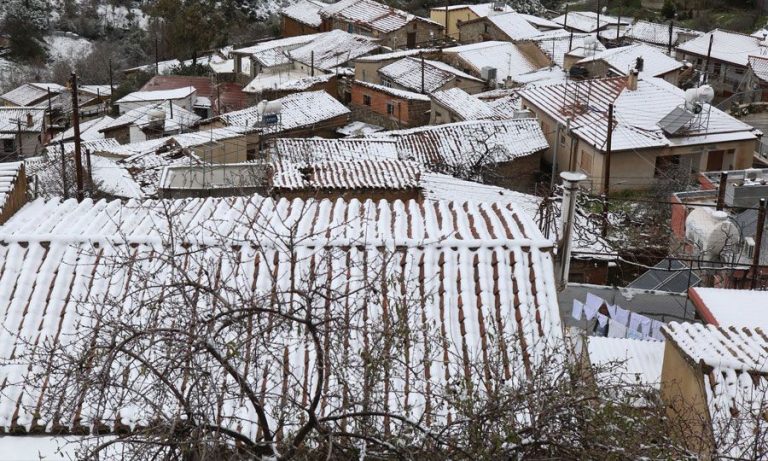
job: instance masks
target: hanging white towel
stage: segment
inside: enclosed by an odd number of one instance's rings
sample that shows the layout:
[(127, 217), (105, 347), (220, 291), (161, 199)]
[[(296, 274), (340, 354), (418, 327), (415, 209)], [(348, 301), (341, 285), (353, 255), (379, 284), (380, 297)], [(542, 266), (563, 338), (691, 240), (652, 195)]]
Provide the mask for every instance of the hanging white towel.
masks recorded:
[(630, 311), (628, 311), (622, 308), (617, 306), (616, 313), (614, 317), (614, 320), (621, 324), (625, 326), (627, 325), (629, 321)]
[(580, 301), (576, 299), (573, 300), (572, 316), (575, 320), (579, 321), (582, 319), (584, 308), (584, 304)]
[(588, 293), (586, 298), (585, 305), (595, 309), (595, 311), (600, 308), (605, 301), (601, 298), (591, 293)]
[(640, 330), (639, 330), (642, 334), (642, 335), (646, 337), (650, 337), (651, 333), (651, 329), (652, 319), (649, 318), (644, 316), (639, 316), (640, 318)]
[(628, 338), (632, 339), (636, 339), (641, 340), (639, 339), (644, 339), (644, 336), (639, 331), (631, 330), (631, 329), (627, 331)]
[(629, 319), (629, 324), (628, 329), (631, 330), (638, 331), (641, 321), (641, 316), (640, 315), (633, 312), (632, 312)]
[(596, 306), (588, 304), (584, 304), (583, 307), (583, 311), (585, 316), (587, 320), (592, 320), (595, 316), (600, 306)]
[(609, 315), (611, 318), (615, 318), (616, 316), (617, 310), (620, 308), (616, 305), (610, 304), (608, 304), (607, 307), (609, 314)]
[(656, 339), (662, 341), (666, 340), (665, 339), (661, 331), (661, 327), (665, 325), (664, 323), (656, 320), (652, 320), (651, 331), (651, 336)]
[(609, 323), (608, 337), (618, 338), (622, 338), (626, 337), (627, 330), (625, 326), (612, 320)]
[(597, 321), (600, 327), (605, 327), (608, 322), (609, 322), (609, 318), (606, 316), (602, 314), (598, 313), (597, 316)]

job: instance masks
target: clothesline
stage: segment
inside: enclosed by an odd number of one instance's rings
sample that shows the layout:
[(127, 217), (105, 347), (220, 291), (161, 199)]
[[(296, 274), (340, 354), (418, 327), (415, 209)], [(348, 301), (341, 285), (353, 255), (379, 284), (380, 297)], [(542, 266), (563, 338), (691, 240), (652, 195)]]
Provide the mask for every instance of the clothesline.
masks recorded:
[(614, 305), (589, 292), (584, 303), (575, 298), (573, 302), (572, 317), (579, 322), (583, 316), (587, 320), (597, 319), (596, 331), (599, 335), (611, 337), (661, 341), (665, 340), (660, 330), (664, 323), (622, 308), (618, 305)]

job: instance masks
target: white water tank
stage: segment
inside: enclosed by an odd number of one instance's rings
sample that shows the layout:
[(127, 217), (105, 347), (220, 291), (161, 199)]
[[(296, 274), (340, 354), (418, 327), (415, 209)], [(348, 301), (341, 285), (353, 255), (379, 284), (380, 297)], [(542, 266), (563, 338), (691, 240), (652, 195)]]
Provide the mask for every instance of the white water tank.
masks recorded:
[(730, 220), (726, 212), (707, 207), (698, 207), (689, 213), (686, 219), (686, 239), (693, 247), (694, 252), (707, 261), (715, 261), (720, 260), (722, 251), (734, 251), (740, 240), (740, 231), (734, 222)]
[(157, 108), (151, 108), (147, 113), (149, 120), (147, 127), (154, 130), (158, 130), (162, 131), (165, 125), (166, 113), (163, 109)]

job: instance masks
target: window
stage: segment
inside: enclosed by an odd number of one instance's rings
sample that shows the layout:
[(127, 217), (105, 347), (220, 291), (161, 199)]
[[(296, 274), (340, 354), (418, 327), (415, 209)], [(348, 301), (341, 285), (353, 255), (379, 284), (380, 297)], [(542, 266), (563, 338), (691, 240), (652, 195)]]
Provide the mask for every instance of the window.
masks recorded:
[(12, 152), (15, 150), (14, 145), (14, 141), (11, 139), (7, 139), (3, 140), (3, 152)]
[(386, 107), (387, 113), (388, 115), (392, 115), (394, 112), (394, 103), (390, 101), (391, 102), (387, 102)]
[(714, 63), (713, 68), (713, 72), (712, 70), (713, 75), (719, 75), (721, 71), (721, 67), (722, 67), (721, 63)]
[(349, 23), (348, 22), (347, 28), (347, 32), (350, 33), (354, 33), (354, 28), (353, 24)]
[(745, 72), (746, 71), (742, 68), (735, 68), (734, 71), (737, 75), (743, 75)]
[(488, 33), (488, 25), (486, 24), (484, 24), (484, 33)]
[(363, 95), (363, 104), (369, 106), (371, 106), (371, 99), (370, 95)]
[(363, 69), (362, 72), (362, 79), (363, 81), (367, 81), (367, 74), (366, 70)]
[(664, 177), (674, 168), (680, 164), (680, 155), (673, 155), (671, 156), (662, 156), (656, 157), (655, 164), (654, 177), (658, 178), (660, 177)]
[(381, 80), (381, 84), (386, 87), (392, 87), (392, 83), (390, 80), (382, 78), (384, 79)]

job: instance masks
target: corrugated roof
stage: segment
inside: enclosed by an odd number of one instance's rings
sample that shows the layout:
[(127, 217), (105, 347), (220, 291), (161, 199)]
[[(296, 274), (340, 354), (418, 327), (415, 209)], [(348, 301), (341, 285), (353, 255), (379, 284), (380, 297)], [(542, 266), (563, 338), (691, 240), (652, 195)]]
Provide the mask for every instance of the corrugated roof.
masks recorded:
[(356, 81), (352, 84), (367, 88), (388, 94), (395, 97), (408, 100), (423, 101), (430, 101), (430, 96), (426, 94), (422, 94), (417, 92), (404, 90), (367, 82), (359, 81)]
[(312, 27), (319, 28), (322, 22), (322, 19), (320, 15), (320, 10), (327, 5), (323, 2), (314, 0), (302, 0), (280, 10), (280, 14)]
[(587, 63), (598, 60), (601, 60), (608, 64), (614, 71), (621, 75), (628, 75), (629, 71), (636, 68), (638, 58), (643, 58), (643, 68), (640, 74), (657, 77), (682, 68), (682, 63), (667, 55), (658, 49), (642, 43), (636, 44), (608, 49), (594, 54), (579, 61), (579, 64)]
[[(82, 397), (76, 413), (59, 399), (53, 383), (65, 384), (56, 367), (28, 367), (23, 361), (32, 359), (28, 345), (47, 343), (73, 349), (90, 343), (79, 343), (76, 334), (88, 332), (89, 318), (102, 303), (80, 303), (80, 299), (109, 299), (115, 314), (137, 328), (151, 315), (163, 323), (161, 310), (178, 303), (171, 290), (151, 304), (135, 301), (158, 293), (141, 276), (150, 273), (159, 281), (181, 267), (208, 280), (225, 297), (234, 289), (248, 299), (282, 299), (288, 289), (310, 290), (327, 282), (334, 294), (317, 314), (335, 319), (334, 331), (350, 345), (342, 347), (350, 358), (327, 370), (330, 383), (346, 383), (318, 405), (318, 417), (343, 410), (350, 396), (363, 394), (360, 364), (368, 353), (382, 344), (369, 325), (381, 326), (384, 338), (393, 333), (392, 324), (407, 330), (410, 347), (394, 347), (394, 357), (378, 385), (366, 388), (372, 402), (380, 402), (427, 426), (446, 423), (447, 414), (458, 412), (444, 392), (463, 381), (480, 393), (514, 379), (525, 380), (527, 363), (534, 365), (561, 346), (562, 336), (554, 282), (550, 242), (543, 240), (531, 221), (511, 206), (441, 202), (276, 201), (253, 196), (221, 199), (195, 199), (170, 202), (32, 201), (0, 229), (0, 260), (7, 261), (0, 279), (0, 307), (3, 326), (0, 333), (0, 360), (10, 364), (1, 368), (0, 425), (7, 431), (87, 430), (97, 425), (101, 433), (115, 429), (116, 422), (141, 427), (158, 417), (161, 424), (178, 414), (178, 408), (162, 397), (168, 391), (148, 374), (130, 383), (143, 400), (166, 402), (162, 414), (145, 407), (146, 416), (133, 416), (125, 411), (126, 400), (108, 390), (104, 400), (86, 381), (71, 398)], [(271, 415), (285, 411), (289, 427), (301, 417), (293, 402), (301, 402), (313, 373), (303, 351), (312, 347), (309, 335), (273, 325), (243, 347), (254, 353), (233, 358), (238, 370), (246, 370), (267, 390), (262, 401), (271, 425), (279, 424)], [(257, 430), (253, 408), (231, 379), (222, 377), (221, 386), (210, 390), (220, 402), (215, 422), (253, 437)], [(217, 307), (203, 295), (183, 304), (203, 316)], [(199, 257), (201, 261), (216, 261), (223, 270), (205, 271), (197, 265), (178, 264)], [(113, 376), (120, 376), (137, 363), (121, 360), (111, 362)], [(39, 371), (48, 370), (51, 386), (34, 386)], [(171, 224), (181, 237), (174, 247), (165, 237)], [(106, 328), (96, 332), (96, 342), (113, 340)], [(440, 337), (440, 345), (425, 352), (419, 345)], [(380, 284), (385, 273), (388, 289), (367, 289), (368, 283)], [(169, 368), (166, 376), (173, 382), (185, 371)], [(227, 331), (208, 339), (215, 344), (228, 340)], [(288, 251), (279, 242), (291, 235), (295, 245)], [(263, 361), (255, 359), (273, 353), (279, 359)], [(385, 315), (379, 306), (399, 306)], [(166, 214), (168, 204), (175, 209), (169, 220)]]
[[(348, 115), (351, 111), (337, 100), (324, 91), (312, 91), (296, 93), (275, 100), (281, 103), (281, 110), (279, 120), (277, 124), (262, 128), (264, 130), (270, 132), (279, 132), (313, 125), (339, 117)], [(255, 127), (260, 121), (256, 105), (245, 109), (228, 113), (220, 117), (229, 125), (250, 128)]]
[(749, 56), (748, 60), (749, 66), (752, 70), (755, 76), (760, 80), (764, 82), (768, 82), (768, 56)]
[[(638, 20), (631, 25), (626, 35), (635, 40), (666, 47), (669, 43), (669, 24), (658, 23), (642, 20)], [(699, 36), (704, 34), (704, 32), (673, 26), (672, 39), (672, 46), (674, 47), (680, 43), (680, 33)]]
[(733, 64), (744, 67), (748, 66), (748, 59), (750, 55), (763, 56), (768, 55), (768, 47), (759, 45), (762, 39), (748, 35), (719, 29), (716, 29), (698, 37), (677, 46), (677, 50), (707, 58), (709, 50), (710, 37), (714, 37), (712, 41), (711, 58), (720, 61)]
[(619, 18), (602, 14), (599, 15), (599, 26), (596, 12), (586, 11), (576, 11), (556, 17), (552, 21), (565, 27), (579, 31), (590, 33), (609, 25), (616, 25), (618, 24), (627, 25), (631, 24), (631, 20), (623, 17), (621, 21)]
[(197, 92), (194, 86), (187, 86), (185, 87), (175, 88), (166, 90), (148, 91), (139, 91), (131, 93), (116, 101), (117, 104), (131, 102), (148, 102), (181, 99), (185, 98)]
[(273, 179), (273, 188), (279, 190), (363, 190), (367, 189), (386, 190), (400, 190), (415, 189), (419, 187), (419, 178), (422, 171), (421, 165), (414, 162), (386, 159), (364, 160), (354, 160), (350, 159), (341, 161), (314, 161), (310, 163), (276, 162)]
[(601, 371), (598, 375), (599, 382), (611, 382), (617, 380), (628, 385), (652, 386), (658, 389), (660, 385), (665, 343), (660, 341), (641, 340), (625, 338), (614, 338), (591, 336), (586, 338), (590, 363)]
[(331, 30), (311, 42), (287, 52), (290, 58), (310, 66), (314, 62), (314, 68), (329, 71), (345, 64), (359, 57), (378, 49), (379, 45), (372, 39), (361, 35), (351, 34), (341, 30)]
[[(45, 109), (41, 108), (21, 107), (0, 107), (0, 133), (17, 133), (20, 128), (22, 132), (31, 132), (38, 133), (42, 131), (45, 114)], [(32, 124), (28, 124), (28, 115), (32, 115)]]
[[(379, 69), (379, 74), (386, 79), (399, 86), (417, 92), (421, 92), (422, 88), (422, 60), (414, 57), (406, 57), (385, 66)], [(483, 81), (441, 62), (423, 59), (424, 89), (424, 93), (430, 93), (440, 88), (457, 77), (459, 78), (482, 82)]]

